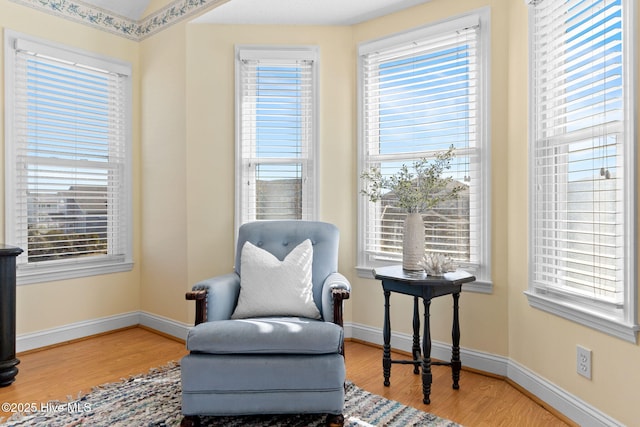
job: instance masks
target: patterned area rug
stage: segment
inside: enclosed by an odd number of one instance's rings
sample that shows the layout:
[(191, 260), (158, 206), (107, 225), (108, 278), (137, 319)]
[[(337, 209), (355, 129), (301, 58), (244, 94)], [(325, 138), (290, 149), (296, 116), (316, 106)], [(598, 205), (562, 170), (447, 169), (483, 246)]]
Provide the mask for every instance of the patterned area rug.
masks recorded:
[[(179, 426), (182, 416), (180, 412), (181, 396), (179, 366), (174, 365), (151, 370), (148, 374), (134, 377), (119, 383), (113, 383), (100, 386), (77, 400), (66, 402), (52, 402), (44, 403), (34, 412), (13, 415), (3, 426), (45, 426), (49, 427), (62, 426), (146, 426), (167, 427)], [(361, 389), (348, 382), (344, 409), (345, 427), (396, 427), (419, 426), (458, 427), (458, 424), (384, 398)], [(257, 427), (275, 426), (284, 427), (319, 427), (324, 426), (326, 415), (303, 415), (297, 416), (285, 415), (269, 416), (224, 417), (202, 417), (202, 426)]]

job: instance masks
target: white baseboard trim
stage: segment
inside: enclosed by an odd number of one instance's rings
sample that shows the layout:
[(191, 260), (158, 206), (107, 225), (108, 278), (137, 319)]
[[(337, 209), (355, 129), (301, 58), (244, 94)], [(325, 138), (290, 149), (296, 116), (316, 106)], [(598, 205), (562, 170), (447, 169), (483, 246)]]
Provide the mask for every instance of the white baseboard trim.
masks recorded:
[(114, 330), (140, 324), (140, 312), (131, 312), (122, 314), (84, 321), (31, 333), (16, 335), (16, 352), (18, 353), (57, 344)]
[(16, 352), (18, 353), (82, 338), (131, 326), (142, 325), (183, 340), (186, 339), (190, 325), (143, 311), (137, 311), (74, 323), (32, 333), (16, 335)]
[(164, 333), (182, 340), (186, 340), (189, 329), (194, 325), (180, 322), (161, 316), (146, 312), (140, 312), (139, 324), (157, 331)]
[[(461, 347), (461, 360), (464, 366), (505, 377), (507, 377), (508, 369), (508, 359), (505, 357), (468, 349)], [(347, 335), (346, 324), (345, 327), (345, 336), (372, 343), (379, 345), (383, 345), (383, 336), (381, 330), (364, 325), (354, 324), (350, 324), (350, 335)], [(412, 335), (396, 332), (392, 332), (391, 339), (391, 346), (392, 348), (411, 353), (413, 339)], [(436, 341), (432, 341), (432, 349), (431, 354), (432, 358), (442, 360), (450, 360), (451, 356), (451, 348), (450, 344), (440, 342)]]
[(625, 427), (623, 424), (600, 411), (579, 398), (569, 393), (531, 371), (527, 368), (510, 359), (509, 364), (507, 377), (557, 410), (575, 422), (582, 426), (599, 427)]
[[(464, 366), (509, 378), (532, 394), (580, 425), (598, 427), (623, 427), (624, 425), (596, 408), (564, 390), (514, 361), (508, 358), (461, 347), (461, 361)], [(345, 323), (345, 336), (379, 345), (383, 344), (383, 330), (369, 326), (351, 323), (348, 329)], [(392, 348), (411, 353), (412, 341), (412, 335), (392, 331), (391, 342)], [(451, 360), (451, 349), (450, 344), (433, 341), (431, 354), (432, 358), (443, 360)], [(462, 379), (460, 386), (464, 387)]]
[[(508, 358), (461, 347), (461, 358), (463, 366), (502, 376), (510, 379), (578, 424), (599, 427), (624, 427), (621, 423), (610, 417), (582, 400), (560, 388), (521, 365)], [(18, 353), (131, 326), (142, 325), (180, 339), (185, 339), (191, 325), (146, 312), (138, 311), (79, 322), (33, 333), (17, 335), (15, 348)], [(379, 345), (383, 345), (383, 337), (381, 329), (355, 323), (347, 322), (344, 326), (345, 337), (357, 339)], [(412, 335), (392, 331), (391, 346), (396, 349), (411, 353)], [(432, 345), (432, 358), (444, 360), (450, 360), (450, 344), (434, 341)]]

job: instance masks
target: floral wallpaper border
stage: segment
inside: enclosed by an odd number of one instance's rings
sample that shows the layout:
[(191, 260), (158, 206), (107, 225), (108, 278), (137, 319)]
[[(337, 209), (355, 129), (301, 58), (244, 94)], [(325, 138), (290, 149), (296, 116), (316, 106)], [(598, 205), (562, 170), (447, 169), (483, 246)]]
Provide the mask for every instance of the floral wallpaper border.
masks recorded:
[(176, 0), (158, 11), (153, 13), (139, 21), (132, 20), (82, 2), (78, 0), (10, 0), (10, 1), (91, 26), (133, 40), (140, 41), (185, 18), (205, 8), (229, 0)]

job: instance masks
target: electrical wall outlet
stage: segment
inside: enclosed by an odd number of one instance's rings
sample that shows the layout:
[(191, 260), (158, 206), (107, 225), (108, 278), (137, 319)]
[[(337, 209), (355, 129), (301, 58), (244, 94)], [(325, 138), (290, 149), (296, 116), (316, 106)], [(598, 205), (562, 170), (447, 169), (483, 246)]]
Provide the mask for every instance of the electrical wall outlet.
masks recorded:
[(579, 345), (577, 347), (577, 373), (587, 378), (587, 379), (591, 379), (591, 373), (592, 367), (591, 358), (592, 354), (591, 350), (585, 348)]

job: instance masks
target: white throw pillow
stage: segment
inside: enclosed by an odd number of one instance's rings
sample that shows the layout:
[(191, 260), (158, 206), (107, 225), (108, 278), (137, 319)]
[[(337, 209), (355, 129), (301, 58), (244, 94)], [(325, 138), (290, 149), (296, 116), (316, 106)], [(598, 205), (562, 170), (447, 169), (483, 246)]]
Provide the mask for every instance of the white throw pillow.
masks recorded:
[(259, 248), (249, 242), (244, 243), (241, 253), (241, 274), (240, 283), (241, 287), (238, 302), (232, 317), (234, 319), (267, 316), (299, 316), (317, 319), (321, 317), (318, 309), (314, 302), (312, 288), (312, 271), (313, 249), (311, 242), (309, 238), (301, 243), (288, 254), (283, 261), (278, 260), (274, 255), (267, 251)]

